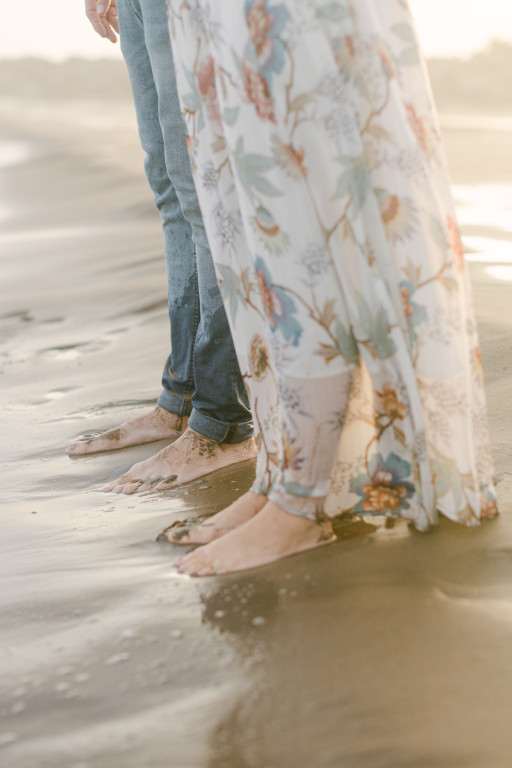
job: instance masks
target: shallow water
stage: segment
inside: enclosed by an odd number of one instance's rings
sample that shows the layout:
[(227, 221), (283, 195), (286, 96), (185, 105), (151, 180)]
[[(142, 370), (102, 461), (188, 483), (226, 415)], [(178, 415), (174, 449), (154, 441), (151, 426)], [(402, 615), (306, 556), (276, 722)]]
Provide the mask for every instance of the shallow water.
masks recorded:
[(31, 154), (31, 147), (28, 142), (11, 140), (7, 141), (0, 141), (0, 168), (12, 167), (28, 160)]
[[(512, 706), (512, 419), (509, 406), (512, 364), (508, 286), (495, 270), (509, 268), (510, 260), (483, 257), (508, 246), (511, 179), (487, 175), (487, 149), (478, 142), (454, 169), (466, 237), (486, 240), (470, 265), (481, 335), (502, 518), (477, 530), (465, 530), (443, 521), (438, 531), (421, 536), (402, 524), (390, 529), (346, 525), (340, 543), (245, 574), (199, 581), (179, 575), (171, 566), (181, 550), (155, 539), (172, 522), (212, 513), (244, 491), (251, 483), (251, 470), (230, 469), (167, 494), (128, 497), (102, 494), (101, 486), (161, 447), (161, 443), (78, 459), (65, 456), (65, 442), (78, 434), (111, 427), (154, 403), (168, 336), (160, 228), (141, 172), (134, 178), (131, 158), (123, 171), (127, 135), (109, 167), (103, 163), (116, 149), (102, 121), (88, 123), (75, 148), (52, 110), (42, 139), (35, 136), (35, 160), (4, 169), (2, 193), (12, 210), (1, 246), (3, 301), (0, 311), (0, 379), (3, 391), (0, 490), (2, 514), (0, 644), (0, 762), (10, 768), (429, 768), (509, 768), (512, 736), (509, 725)], [(468, 156), (480, 162), (480, 175), (467, 181)], [(110, 147), (97, 163), (96, 146)], [(491, 145), (508, 140), (504, 131)]]

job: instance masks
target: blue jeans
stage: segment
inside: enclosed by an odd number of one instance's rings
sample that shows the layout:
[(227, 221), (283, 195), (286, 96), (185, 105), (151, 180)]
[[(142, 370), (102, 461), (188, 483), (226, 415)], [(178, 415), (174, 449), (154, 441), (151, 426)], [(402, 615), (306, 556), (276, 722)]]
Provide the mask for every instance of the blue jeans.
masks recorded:
[(145, 169), (163, 225), (171, 335), (171, 352), (165, 364), (162, 380), (163, 389), (157, 403), (171, 413), (189, 416), (189, 426), (201, 434), (217, 441), (240, 442), (252, 435), (253, 425), (247, 396), (239, 368), (216, 276), (192, 176), (176, 87), (164, 0), (117, 0), (121, 48), (127, 67), (133, 94), (141, 143), (145, 154)]

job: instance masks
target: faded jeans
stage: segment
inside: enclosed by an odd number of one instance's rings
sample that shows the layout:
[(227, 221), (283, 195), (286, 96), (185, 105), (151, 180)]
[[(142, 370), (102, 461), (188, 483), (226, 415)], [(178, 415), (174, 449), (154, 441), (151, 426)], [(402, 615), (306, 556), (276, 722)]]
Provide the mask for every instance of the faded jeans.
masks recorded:
[(176, 86), (164, 0), (117, 0), (121, 48), (127, 67), (133, 94), (141, 143), (146, 155), (144, 167), (163, 225), (171, 338), (171, 352), (165, 364), (162, 380), (163, 389), (158, 400), (159, 405), (172, 413), (189, 416), (189, 425), (197, 432), (216, 441), (240, 442), (251, 436), (253, 427), (246, 391), (240, 372), (218, 284), (192, 176)]

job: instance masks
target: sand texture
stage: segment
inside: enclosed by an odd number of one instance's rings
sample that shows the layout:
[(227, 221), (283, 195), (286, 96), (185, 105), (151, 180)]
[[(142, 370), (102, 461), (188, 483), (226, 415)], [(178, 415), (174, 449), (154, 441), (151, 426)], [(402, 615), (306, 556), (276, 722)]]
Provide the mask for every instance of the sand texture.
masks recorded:
[[(142, 170), (142, 160), (130, 102), (5, 99), (0, 106), (0, 247), (0, 383), (2, 395), (1, 461), (0, 764), (6, 768), (485, 768), (510, 768), (512, 692), (512, 362), (510, 282), (493, 276), (485, 263), (471, 263), (483, 353), (501, 518), (473, 531), (445, 523), (429, 535), (416, 534), (403, 524), (389, 530), (355, 522), (342, 528), (340, 543), (238, 576), (199, 580), (181, 576), (171, 567), (180, 550), (155, 538), (174, 521), (216, 511), (250, 486), (250, 469), (229, 469), (163, 495), (119, 496), (100, 492), (101, 486), (161, 447), (161, 443), (73, 460), (64, 453), (67, 441), (82, 433), (110, 427), (154, 404), (168, 347), (165, 276), (160, 226)], [(506, 132), (452, 130), (445, 137), (456, 185), (512, 185), (510, 138)], [(465, 233), (506, 243), (512, 231), (484, 221)]]

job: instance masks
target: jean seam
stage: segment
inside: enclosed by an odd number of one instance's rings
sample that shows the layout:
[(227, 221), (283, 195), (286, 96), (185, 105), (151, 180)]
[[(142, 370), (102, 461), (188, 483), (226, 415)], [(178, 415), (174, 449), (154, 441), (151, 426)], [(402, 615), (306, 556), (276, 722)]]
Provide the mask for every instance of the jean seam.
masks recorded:
[(187, 386), (191, 386), (195, 392), (195, 378), (194, 355), (197, 331), (199, 326), (200, 318), (200, 302), (199, 287), (197, 275), (197, 256), (195, 244), (194, 245), (195, 272), (196, 276), (194, 287), (194, 316), (192, 340), (192, 351), (190, 359), (189, 373), (187, 379)]
[(239, 431), (239, 424), (236, 422), (228, 422), (228, 425), (226, 433), (223, 439), (225, 441), (233, 442), (237, 435)]
[(135, 10), (131, 2), (129, 2), (128, 5), (130, 9), (141, 24), (143, 26), (144, 23), (142, 18), (139, 13)]

